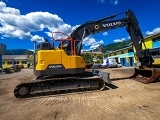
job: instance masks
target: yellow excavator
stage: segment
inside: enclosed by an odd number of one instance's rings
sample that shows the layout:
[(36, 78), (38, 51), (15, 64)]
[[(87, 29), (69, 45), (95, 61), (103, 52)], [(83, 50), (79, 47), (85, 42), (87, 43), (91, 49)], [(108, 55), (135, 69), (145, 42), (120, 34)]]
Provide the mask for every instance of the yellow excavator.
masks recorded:
[[(84, 38), (96, 33), (118, 28), (126, 26), (126, 30), (130, 36), (136, 51), (137, 59), (141, 64), (139, 68), (135, 68), (135, 74), (128, 78), (131, 78), (144, 83), (148, 83), (153, 82), (159, 78), (160, 72), (152, 67), (152, 64), (154, 61), (149, 50), (149, 49), (142, 50), (142, 44), (144, 44), (144, 39), (134, 13), (130, 10), (127, 11), (119, 14), (115, 14), (108, 17), (94, 21), (89, 21), (81, 25), (77, 28), (69, 35), (59, 32), (52, 32), (52, 35), (59, 34), (66, 35), (66, 39), (53, 39), (53, 43), (51, 43), (47, 40), (44, 42), (38, 44), (34, 44), (35, 48), (34, 59), (34, 73), (37, 77), (37, 80), (34, 80), (23, 83), (17, 85), (14, 90), (14, 96), (17, 98), (26, 98), (39, 95), (43, 95), (64, 93), (81, 91), (85, 91), (102, 90), (105, 88), (105, 84), (112, 84), (109, 76), (110, 74), (106, 72), (102, 72), (98, 70), (86, 71), (86, 64), (83, 58), (80, 56), (82, 48), (82, 42)], [(117, 20), (118, 19), (114, 19), (121, 14), (125, 14), (125, 17)], [(58, 40), (60, 43), (56, 49), (55, 44)]]

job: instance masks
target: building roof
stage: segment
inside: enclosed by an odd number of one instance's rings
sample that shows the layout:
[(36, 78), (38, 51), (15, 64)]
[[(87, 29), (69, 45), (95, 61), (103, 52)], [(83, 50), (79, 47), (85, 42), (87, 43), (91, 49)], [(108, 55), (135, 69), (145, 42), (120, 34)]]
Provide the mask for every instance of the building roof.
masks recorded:
[(2, 55), (2, 60), (24, 60), (28, 59), (28, 55)]
[(127, 47), (113, 51), (109, 51), (105, 53), (108, 54), (121, 51), (122, 50), (131, 49), (132, 47), (133, 46), (128, 46), (130, 47)]
[(86, 53), (99, 54), (103, 54), (103, 53), (99, 51), (95, 52), (89, 51), (84, 51), (81, 53)]
[[(132, 46), (128, 46), (130, 47), (127, 47), (113, 51), (109, 51), (104, 54), (108, 54), (116, 52), (123, 50), (132, 48)], [(154, 36), (160, 34), (160, 32), (156, 33), (143, 37), (145, 38), (143, 39), (146, 39)]]
[(160, 34), (160, 32), (152, 34), (151, 34), (144, 37), (144, 39), (152, 37), (156, 35)]
[(92, 52), (90, 53), (97, 54), (104, 54), (102, 52), (98, 51), (96, 52)]

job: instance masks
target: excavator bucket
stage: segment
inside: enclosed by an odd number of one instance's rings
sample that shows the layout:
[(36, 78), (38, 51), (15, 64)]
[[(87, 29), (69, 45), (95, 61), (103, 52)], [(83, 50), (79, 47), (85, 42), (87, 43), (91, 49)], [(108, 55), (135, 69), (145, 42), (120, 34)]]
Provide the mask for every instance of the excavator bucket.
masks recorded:
[(140, 82), (148, 84), (146, 83), (149, 83), (154, 82), (159, 79), (160, 75), (160, 70), (152, 68), (146, 68), (142, 69), (138, 68), (135, 68), (135, 72), (134, 75), (133, 75), (130, 77), (129, 78), (133, 79)]

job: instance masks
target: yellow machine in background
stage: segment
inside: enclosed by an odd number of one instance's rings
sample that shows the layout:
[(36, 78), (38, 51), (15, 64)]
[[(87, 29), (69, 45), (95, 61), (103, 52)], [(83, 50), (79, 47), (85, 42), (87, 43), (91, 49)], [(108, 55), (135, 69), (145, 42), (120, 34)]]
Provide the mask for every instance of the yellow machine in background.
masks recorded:
[(153, 67), (160, 67), (160, 49), (158, 48), (152, 48), (154, 49), (150, 49), (150, 51), (154, 60), (153, 64), (152, 62)]

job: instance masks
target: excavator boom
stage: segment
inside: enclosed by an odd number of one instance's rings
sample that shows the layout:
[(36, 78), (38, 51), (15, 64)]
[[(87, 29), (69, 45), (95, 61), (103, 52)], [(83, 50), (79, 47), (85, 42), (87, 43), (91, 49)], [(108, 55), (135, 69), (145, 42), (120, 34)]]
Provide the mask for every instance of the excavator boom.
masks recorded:
[[(105, 18), (95, 21), (90, 21), (84, 24), (79, 27), (74, 31), (71, 33), (71, 37), (75, 39), (83, 39), (88, 36), (96, 33), (114, 29), (126, 26), (126, 30), (129, 34), (133, 43), (136, 53), (137, 60), (139, 61), (141, 65), (140, 64), (139, 68), (135, 68), (135, 74), (128, 78), (131, 78), (144, 83), (148, 83), (156, 81), (160, 76), (160, 72), (158, 69), (154, 69), (152, 68), (152, 64), (154, 61), (151, 54), (149, 49), (147, 49), (144, 42), (144, 38), (140, 29), (138, 21), (135, 15), (131, 10), (126, 10), (128, 11), (119, 14), (115, 14)], [(124, 13), (126, 14), (124, 18), (116, 20), (113, 18), (115, 18), (120, 15), (124, 14)], [(142, 43), (145, 47), (145, 48), (143, 51), (142, 47)], [(85, 34), (85, 35), (82, 34), (86, 33)], [(77, 43), (78, 45), (78, 42)]]

